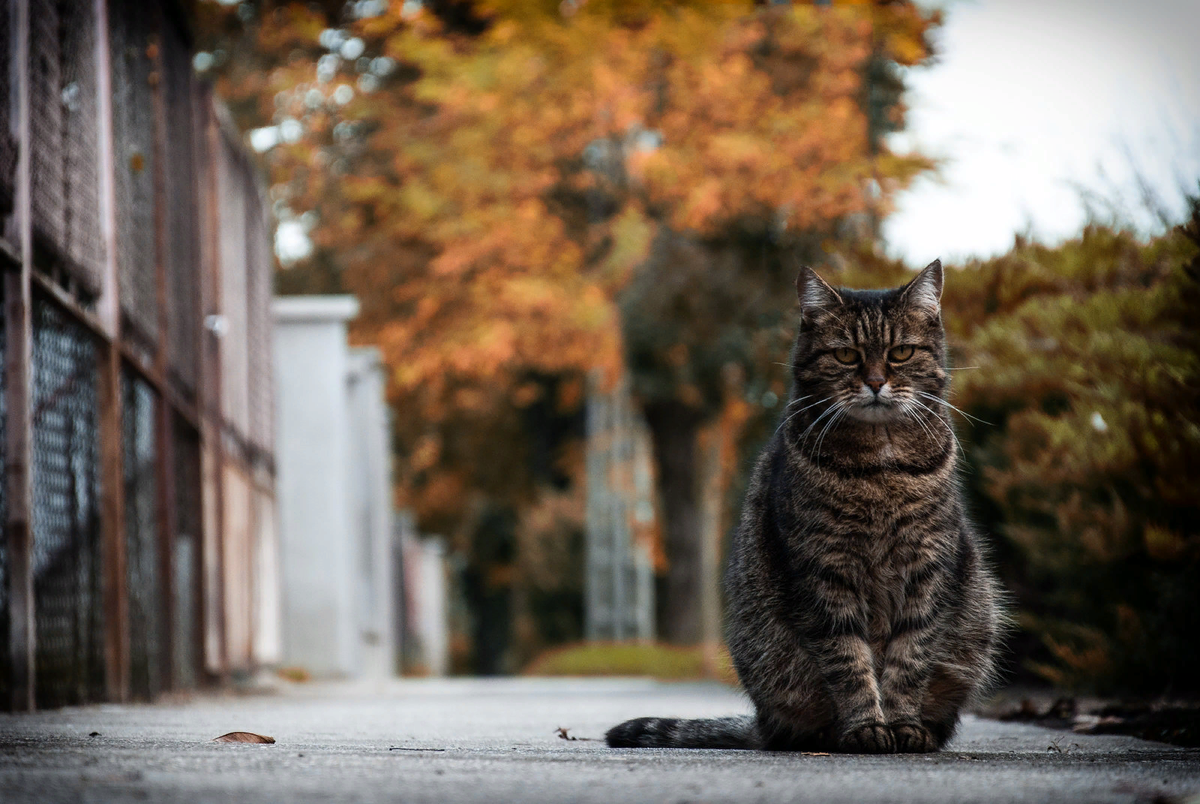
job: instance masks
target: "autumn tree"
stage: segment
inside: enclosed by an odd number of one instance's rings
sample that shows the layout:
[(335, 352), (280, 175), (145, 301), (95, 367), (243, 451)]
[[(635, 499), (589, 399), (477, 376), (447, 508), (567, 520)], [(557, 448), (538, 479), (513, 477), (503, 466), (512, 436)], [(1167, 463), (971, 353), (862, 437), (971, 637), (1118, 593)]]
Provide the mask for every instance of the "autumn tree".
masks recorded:
[[(551, 483), (531, 468), (528, 409), (540, 403), (563, 415), (581, 403), (581, 375), (599, 365), (612, 377), (629, 369), (655, 435), (667, 535), (666, 637), (683, 642), (695, 641), (695, 437), (699, 425), (769, 373), (798, 258), (819, 258), (823, 244), (870, 236), (894, 193), (930, 163), (918, 156), (892, 154), (881, 135), (904, 124), (897, 65), (915, 65), (928, 56), (924, 35), (936, 19), (907, 2), (759, 7), (752, 3), (479, 0), (471, 3), (353, 3), (350, 18), (337, 18), (329, 8), (264, 2), (224, 11), (206, 3), (204, 23), (220, 74), (219, 87), (247, 126), (272, 126), (281, 141), (266, 153), (278, 213), (311, 221), (315, 255), (282, 275), (280, 284), (354, 291), (365, 304), (354, 335), (379, 344), (393, 372), (391, 393), (398, 415), (399, 500), (415, 508), (425, 528), (464, 536), (508, 510), (519, 526), (524, 511), (544, 511), (570, 482)], [(553, 471), (568, 476), (578, 469), (578, 451), (565, 450)]]

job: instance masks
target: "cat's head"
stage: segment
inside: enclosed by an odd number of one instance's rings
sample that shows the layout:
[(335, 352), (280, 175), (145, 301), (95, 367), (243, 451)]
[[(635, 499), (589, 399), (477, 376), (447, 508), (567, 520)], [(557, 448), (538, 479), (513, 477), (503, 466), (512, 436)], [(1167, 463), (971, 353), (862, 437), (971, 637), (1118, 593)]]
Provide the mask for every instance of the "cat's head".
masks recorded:
[(940, 261), (934, 261), (903, 287), (886, 290), (855, 290), (832, 287), (810, 269), (805, 267), (796, 281), (801, 310), (801, 325), (792, 362), (799, 395), (807, 397), (804, 405), (813, 404), (815, 414), (838, 406), (847, 419), (876, 424), (924, 419), (926, 414), (942, 406), (929, 397), (944, 398), (948, 385), (945, 342), (940, 303), (944, 275)]

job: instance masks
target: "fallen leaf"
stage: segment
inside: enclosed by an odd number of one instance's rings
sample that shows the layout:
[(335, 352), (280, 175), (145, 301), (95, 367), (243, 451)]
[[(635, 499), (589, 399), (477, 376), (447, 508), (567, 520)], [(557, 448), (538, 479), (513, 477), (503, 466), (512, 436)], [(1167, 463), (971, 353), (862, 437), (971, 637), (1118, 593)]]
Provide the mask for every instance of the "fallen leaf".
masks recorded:
[(273, 744), (276, 742), (273, 737), (247, 732), (236, 731), (225, 734), (213, 739), (212, 742), (235, 743), (268, 744)]

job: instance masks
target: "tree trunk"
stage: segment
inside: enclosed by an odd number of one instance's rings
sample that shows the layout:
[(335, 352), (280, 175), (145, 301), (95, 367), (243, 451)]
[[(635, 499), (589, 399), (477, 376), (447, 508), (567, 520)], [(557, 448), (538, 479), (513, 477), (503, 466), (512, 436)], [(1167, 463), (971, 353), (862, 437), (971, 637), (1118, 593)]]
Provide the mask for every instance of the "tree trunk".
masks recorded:
[(647, 406), (645, 414), (652, 436), (664, 525), (665, 550), (668, 565), (658, 631), (667, 642), (686, 645), (698, 644), (703, 638), (702, 607), (703, 569), (697, 470), (697, 438), (702, 418), (699, 412), (678, 402), (671, 401)]
[(481, 676), (501, 675), (510, 672), (513, 596), (512, 581), (516, 555), (515, 528), (517, 518), (511, 508), (497, 504), (489, 507), (477, 523), (473, 538), (471, 558), (464, 577), (465, 593), (473, 615), (474, 672)]

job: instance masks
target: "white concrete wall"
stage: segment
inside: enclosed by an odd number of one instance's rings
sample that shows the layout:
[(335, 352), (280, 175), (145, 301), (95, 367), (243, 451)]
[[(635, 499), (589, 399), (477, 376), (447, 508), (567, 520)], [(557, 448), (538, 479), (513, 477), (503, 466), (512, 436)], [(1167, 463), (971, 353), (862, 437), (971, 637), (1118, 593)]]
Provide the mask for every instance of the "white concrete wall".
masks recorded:
[(274, 300), (275, 333), (277, 498), (283, 594), (283, 664), (303, 667), (317, 677), (358, 676), (362, 668), (361, 641), (354, 584), (360, 565), (360, 541), (352, 525), (353, 498), (350, 467), (352, 436), (348, 412), (347, 378), (350, 370), (346, 325), (359, 309), (352, 297), (293, 297)]
[(371, 678), (387, 678), (397, 674), (394, 612), (391, 495), (390, 425), (386, 400), (386, 373), (379, 350), (372, 348), (353, 348), (349, 352), (348, 409), (351, 432), (352, 513), (353, 527), (359, 538), (359, 563), (354, 584), (357, 593), (358, 627), (362, 653), (362, 675)]
[(275, 499), (259, 487), (254, 492), (254, 516), (255, 542), (254, 546), (255, 608), (253, 659), (258, 666), (278, 665), (282, 658), (282, 585), (280, 574), (279, 540), (276, 524)]
[(438, 537), (417, 538), (413, 533), (401, 533), (401, 543), (407, 598), (411, 608), (406, 612), (416, 644), (414, 653), (415, 665), (429, 676), (439, 677), (447, 675), (449, 670), (449, 624), (448, 617), (449, 595), (445, 543)]

